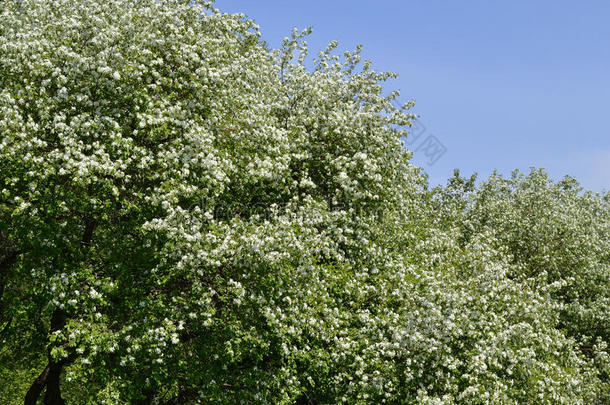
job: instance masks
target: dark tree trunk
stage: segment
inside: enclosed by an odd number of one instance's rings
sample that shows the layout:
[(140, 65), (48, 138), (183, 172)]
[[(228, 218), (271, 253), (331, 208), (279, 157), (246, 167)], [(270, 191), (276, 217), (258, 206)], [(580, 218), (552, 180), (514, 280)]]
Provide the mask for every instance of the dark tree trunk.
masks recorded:
[(34, 382), (30, 387), (25, 397), (24, 401), (24, 405), (36, 405), (37, 400), (46, 384), (50, 368), (48, 365), (44, 370)]
[(58, 363), (53, 363), (50, 367), (48, 376), (46, 384), (46, 389), (44, 399), (44, 405), (65, 405), (65, 402), (61, 396), (60, 385), (60, 378), (63, 366), (63, 362)]
[[(47, 366), (41, 374), (30, 387), (24, 400), (24, 405), (35, 405), (44, 387), (46, 386), (46, 390), (44, 398), (44, 405), (65, 405), (65, 401), (61, 398), (60, 383), (60, 378), (63, 366), (66, 362), (65, 359), (58, 362), (54, 361), (49, 353)], [(56, 308), (53, 312), (51, 319), (50, 333), (62, 329), (66, 323), (67, 315), (63, 310)]]
[[(27, 393), (24, 401), (24, 405), (35, 405), (44, 387), (46, 386), (44, 401), (44, 405), (65, 405), (65, 402), (61, 396), (60, 381), (63, 366), (73, 361), (76, 356), (71, 355), (67, 358), (56, 362), (48, 352), (48, 364), (45, 369), (31, 386)], [(50, 325), (49, 334), (62, 329), (66, 325), (68, 314), (60, 308), (56, 308), (52, 313)], [(86, 248), (90, 246), (96, 224), (92, 218), (85, 219), (85, 227), (81, 245)]]
[[(61, 396), (60, 383), (60, 378), (63, 366), (65, 364), (65, 360), (61, 360), (57, 363), (49, 353), (48, 360), (48, 365), (49, 371), (46, 383), (46, 390), (44, 400), (44, 405), (65, 405), (65, 402)], [(65, 326), (67, 319), (67, 314), (63, 310), (56, 308), (53, 313), (51, 319), (50, 332), (52, 333), (61, 329)]]

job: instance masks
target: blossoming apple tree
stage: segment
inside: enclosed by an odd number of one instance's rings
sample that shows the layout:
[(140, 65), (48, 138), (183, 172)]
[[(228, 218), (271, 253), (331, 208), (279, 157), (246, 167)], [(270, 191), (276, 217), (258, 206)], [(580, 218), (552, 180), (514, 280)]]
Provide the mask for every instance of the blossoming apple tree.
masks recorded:
[(384, 96), (382, 83), (396, 75), (375, 71), (358, 50), (337, 55), (334, 42), (315, 58), (313, 70), (306, 68), (308, 30), (294, 33), (278, 50), (268, 50), (253, 22), (242, 15), (221, 13), (209, 2), (168, 0), (3, 0), (0, 11), (0, 403), (50, 404), (339, 403), (476, 404), (600, 404), (608, 398), (609, 196), (578, 193), (571, 182), (554, 184), (540, 173), (508, 181), (496, 176), (477, 188), (474, 183), (456, 176), (447, 186), (431, 190), (401, 142), (413, 118), (411, 103), (395, 108), (396, 91)]

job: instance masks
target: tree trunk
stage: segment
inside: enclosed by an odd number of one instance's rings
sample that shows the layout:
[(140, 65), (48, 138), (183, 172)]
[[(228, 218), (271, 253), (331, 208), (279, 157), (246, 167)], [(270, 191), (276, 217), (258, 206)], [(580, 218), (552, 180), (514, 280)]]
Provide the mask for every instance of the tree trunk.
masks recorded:
[[(60, 378), (63, 366), (65, 364), (65, 360), (61, 360), (57, 362), (53, 359), (49, 353), (48, 357), (49, 367), (49, 372), (46, 384), (47, 386), (44, 399), (44, 405), (65, 405), (65, 401), (61, 398), (60, 383)], [(50, 331), (52, 333), (61, 329), (65, 326), (67, 319), (67, 314), (63, 310), (56, 308), (53, 313), (51, 318)]]
[(34, 382), (30, 387), (27, 393), (24, 400), (24, 405), (36, 405), (37, 400), (41, 393), (46, 383), (50, 369), (48, 365), (44, 370)]
[[(44, 387), (46, 386), (44, 401), (44, 405), (65, 405), (65, 402), (61, 396), (60, 381), (63, 366), (73, 361), (73, 356), (56, 362), (48, 352), (48, 364), (43, 372), (33, 383), (29, 389), (24, 400), (24, 405), (35, 405)], [(53, 312), (50, 324), (49, 335), (56, 331), (61, 330), (66, 325), (68, 314), (60, 308), (56, 308)], [(96, 224), (91, 218), (87, 218), (85, 222), (85, 227), (81, 245), (86, 248), (90, 246), (93, 234)]]
[[(46, 367), (39, 377), (33, 382), (28, 391), (24, 400), (24, 405), (35, 405), (45, 385), (46, 389), (44, 400), (44, 405), (65, 405), (64, 401), (61, 397), (60, 386), (59, 386), (62, 369), (65, 362), (63, 359), (56, 363), (48, 353), (48, 363)], [(63, 310), (56, 308), (52, 314), (49, 334), (61, 329), (65, 326), (67, 315)]]
[(50, 368), (46, 384), (47, 388), (46, 389), (44, 400), (44, 405), (65, 405), (65, 402), (61, 396), (60, 385), (60, 378), (63, 366), (63, 362), (58, 363), (53, 363)]

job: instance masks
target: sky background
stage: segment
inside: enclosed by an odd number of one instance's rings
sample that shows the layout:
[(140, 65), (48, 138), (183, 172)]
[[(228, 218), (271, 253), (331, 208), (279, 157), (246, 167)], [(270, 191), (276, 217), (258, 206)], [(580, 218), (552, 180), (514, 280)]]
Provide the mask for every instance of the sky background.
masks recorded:
[[(576, 177), (584, 187), (595, 191), (610, 190), (610, 1), (476, 1), (442, 2), (438, 0), (389, 0), (376, 2), (339, 0), (277, 1), (217, 0), (215, 6), (226, 12), (241, 12), (254, 19), (260, 27), (263, 39), (276, 49), (294, 27), (302, 29), (313, 25), (314, 32), (308, 39), (311, 55), (315, 55), (334, 39), (339, 41), (341, 52), (363, 44), (363, 58), (372, 60), (377, 70), (398, 72), (399, 78), (388, 83), (387, 90), (400, 89), (403, 102), (412, 99), (416, 102), (414, 110), (426, 131), (412, 146), (414, 162), (426, 170), (432, 184), (445, 183), (457, 167), (465, 175), (479, 172), (479, 178), (486, 178), (495, 169), (507, 176), (516, 168), (527, 172), (532, 166), (545, 168), (556, 180), (567, 174)], [(447, 150), (433, 165), (422, 149), (417, 150), (428, 135), (434, 135)]]

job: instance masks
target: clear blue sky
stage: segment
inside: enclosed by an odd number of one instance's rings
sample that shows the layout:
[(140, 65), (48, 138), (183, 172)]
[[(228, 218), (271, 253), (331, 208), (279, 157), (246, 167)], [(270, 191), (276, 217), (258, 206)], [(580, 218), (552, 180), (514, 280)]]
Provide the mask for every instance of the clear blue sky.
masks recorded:
[(216, 6), (225, 12), (244, 12), (259, 24), (264, 39), (275, 48), (293, 27), (304, 28), (312, 25), (315, 31), (308, 40), (313, 56), (334, 38), (340, 42), (340, 49), (352, 49), (358, 44), (364, 44), (363, 58), (372, 60), (377, 69), (397, 72), (401, 76), (388, 87), (401, 90), (401, 99), (415, 99), (414, 112), (418, 114), (427, 134), (434, 134), (448, 150), (431, 166), (422, 152), (415, 152), (414, 161), (429, 173), (431, 184), (444, 183), (456, 167), (466, 174), (477, 172), (485, 178), (495, 169), (507, 175), (515, 168), (528, 171), (530, 166), (543, 167), (556, 179), (568, 174), (577, 178), (585, 188), (601, 191), (610, 187), (610, 1), (478, 1), (442, 2), (438, 0), (386, 0), (381, 2), (336, 0), (276, 1), (217, 0)]

